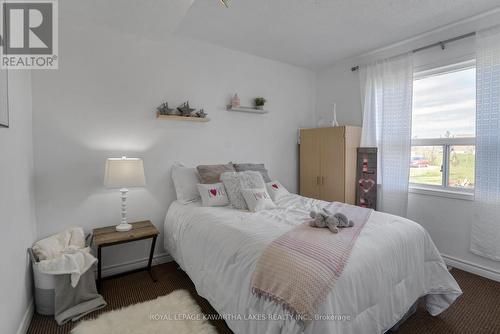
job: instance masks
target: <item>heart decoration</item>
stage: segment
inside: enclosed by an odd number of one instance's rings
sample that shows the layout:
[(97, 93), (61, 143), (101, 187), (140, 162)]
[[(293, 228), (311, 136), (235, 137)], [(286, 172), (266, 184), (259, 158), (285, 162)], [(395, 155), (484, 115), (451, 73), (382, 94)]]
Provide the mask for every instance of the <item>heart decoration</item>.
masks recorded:
[(358, 182), (360, 186), (360, 187), (363, 192), (368, 193), (373, 187), (375, 185), (375, 181), (371, 179), (362, 179)]
[(213, 188), (209, 190), (210, 194), (214, 197), (217, 196), (217, 189), (215, 188)]
[(276, 189), (278, 189), (279, 188), (277, 184), (272, 184), (272, 187)]

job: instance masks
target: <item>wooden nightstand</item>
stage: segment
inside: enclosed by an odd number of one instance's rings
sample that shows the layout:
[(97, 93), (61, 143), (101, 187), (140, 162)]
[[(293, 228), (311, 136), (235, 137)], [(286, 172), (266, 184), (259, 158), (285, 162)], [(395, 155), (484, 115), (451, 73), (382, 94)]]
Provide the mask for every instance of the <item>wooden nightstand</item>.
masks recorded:
[(143, 221), (132, 223), (130, 224), (133, 226), (131, 230), (126, 232), (118, 232), (115, 230), (115, 226), (111, 226), (93, 229), (93, 244), (97, 248), (98, 258), (98, 272), (97, 285), (99, 292), (101, 289), (102, 280), (101, 273), (101, 252), (102, 248), (119, 244), (140, 240), (152, 238), (150, 253), (147, 267), (139, 269), (133, 270), (127, 273), (140, 271), (144, 270), (148, 271), (152, 279), (156, 282), (156, 280), (152, 273), (151, 268), (152, 260), (157, 237), (159, 232), (155, 226), (149, 221)]

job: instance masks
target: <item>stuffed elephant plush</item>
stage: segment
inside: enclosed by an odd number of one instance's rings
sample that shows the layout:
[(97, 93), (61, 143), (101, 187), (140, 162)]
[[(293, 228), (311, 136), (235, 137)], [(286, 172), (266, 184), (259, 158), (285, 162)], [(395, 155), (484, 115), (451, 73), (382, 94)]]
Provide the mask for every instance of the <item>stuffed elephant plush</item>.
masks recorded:
[(310, 222), (310, 226), (315, 227), (323, 228), (327, 228), (333, 233), (338, 233), (340, 228), (353, 227), (354, 223), (348, 219), (345, 215), (341, 213), (337, 213), (332, 215), (327, 209), (323, 209), (319, 212), (313, 211), (310, 212), (310, 217), (314, 219)]

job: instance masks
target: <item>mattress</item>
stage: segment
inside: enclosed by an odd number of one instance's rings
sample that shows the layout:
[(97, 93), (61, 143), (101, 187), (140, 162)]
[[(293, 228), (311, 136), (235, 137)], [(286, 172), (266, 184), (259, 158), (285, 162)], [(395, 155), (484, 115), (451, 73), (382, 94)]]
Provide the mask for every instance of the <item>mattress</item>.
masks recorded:
[(251, 293), (250, 282), (257, 260), (267, 245), (284, 233), (309, 219), (309, 211), (329, 207), (331, 203), (290, 194), (277, 201), (278, 208), (252, 213), (227, 207), (203, 207), (197, 202), (188, 204), (172, 203), (167, 213), (164, 229), (165, 246), (167, 250), (195, 284), (198, 294), (207, 299), (235, 333), (340, 333), (344, 334), (383, 333), (398, 322), (419, 297), (424, 296), (426, 308), (431, 315), (437, 315), (449, 307), (462, 292), (455, 280), (449, 273), (437, 249), (425, 229), (418, 224), (405, 218), (374, 211), (358, 237), (344, 271), (327, 298), (319, 308), (313, 321), (305, 326), (291, 317), (277, 304), (258, 298)]

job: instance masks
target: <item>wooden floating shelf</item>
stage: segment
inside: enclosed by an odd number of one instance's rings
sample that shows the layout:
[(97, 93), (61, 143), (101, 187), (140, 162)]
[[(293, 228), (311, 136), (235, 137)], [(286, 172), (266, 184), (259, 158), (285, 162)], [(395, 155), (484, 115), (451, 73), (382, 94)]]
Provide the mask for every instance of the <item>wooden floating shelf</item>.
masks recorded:
[(157, 114), (157, 118), (163, 120), (183, 121), (203, 122), (209, 122), (210, 120), (210, 118), (193, 117), (182, 116), (176, 115), (163, 115)]
[(233, 108), (229, 106), (227, 108), (228, 111), (243, 112), (251, 113), (264, 114), (270, 112), (266, 110), (257, 109), (252, 107), (243, 107)]

